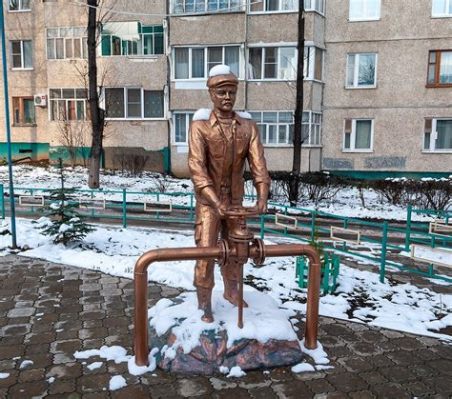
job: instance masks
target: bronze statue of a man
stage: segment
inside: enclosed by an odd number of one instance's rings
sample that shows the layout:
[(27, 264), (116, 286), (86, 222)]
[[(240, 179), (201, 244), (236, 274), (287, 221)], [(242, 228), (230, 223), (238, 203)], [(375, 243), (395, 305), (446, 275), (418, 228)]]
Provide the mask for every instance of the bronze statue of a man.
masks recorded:
[[(229, 206), (241, 206), (244, 193), (244, 181), (243, 176), (245, 161), (248, 160), (258, 198), (257, 205), (259, 213), (266, 213), (270, 180), (257, 126), (246, 113), (237, 113), (233, 111), (238, 85), (238, 80), (226, 65), (220, 65), (211, 69), (207, 83), (214, 110), (207, 112), (197, 111), (190, 126), (188, 164), (196, 195), (196, 209), (195, 242), (198, 247), (211, 247), (217, 244), (220, 232), (223, 238), (227, 238), (228, 232), (238, 227), (233, 220), (224, 220), (225, 212)], [(194, 284), (197, 288), (198, 306), (204, 313), (202, 319), (207, 322), (212, 322), (211, 297), (214, 281), (214, 261), (198, 260), (195, 267)], [(223, 266), (221, 270), (224, 282), (224, 298), (236, 306), (238, 302), (238, 289), (239, 273), (242, 265), (233, 259)]]

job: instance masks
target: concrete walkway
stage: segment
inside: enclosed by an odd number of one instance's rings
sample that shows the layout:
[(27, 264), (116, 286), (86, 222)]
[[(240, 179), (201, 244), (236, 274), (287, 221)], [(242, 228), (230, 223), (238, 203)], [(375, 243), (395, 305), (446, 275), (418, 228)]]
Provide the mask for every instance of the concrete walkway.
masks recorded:
[[(0, 259), (0, 373), (10, 373), (9, 377), (0, 379), (0, 398), (164, 398), (188, 397), (207, 398), (375, 398), (410, 398), (417, 397), (450, 398), (452, 394), (452, 346), (443, 344), (438, 340), (326, 318), (320, 318), (320, 339), (335, 369), (294, 375), (289, 368), (250, 372), (244, 378), (230, 379), (220, 375), (212, 377), (192, 377), (172, 375), (158, 371), (138, 378), (127, 373), (127, 365), (92, 357), (85, 362), (75, 360), (73, 355), (76, 350), (97, 349), (104, 345), (121, 345), (132, 353), (133, 284), (131, 280), (109, 276), (102, 273), (16, 256), (8, 256)], [(178, 296), (179, 290), (153, 284), (149, 291), (151, 305), (163, 297)], [(119, 374), (125, 376), (128, 386), (116, 391), (107, 391), (111, 377)], [(95, 361), (103, 361), (103, 366), (91, 371), (87, 366)], [(23, 360), (30, 360), (34, 363), (21, 368)]]

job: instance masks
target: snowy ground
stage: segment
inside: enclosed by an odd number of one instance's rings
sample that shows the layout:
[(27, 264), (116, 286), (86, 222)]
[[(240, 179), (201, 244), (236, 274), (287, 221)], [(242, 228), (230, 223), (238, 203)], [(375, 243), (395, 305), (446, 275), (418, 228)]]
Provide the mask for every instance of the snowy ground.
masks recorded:
[[(409, 284), (381, 284), (377, 274), (342, 266), (338, 281), (339, 286), (335, 294), (322, 297), (320, 303), (320, 315), (351, 320), (362, 323), (440, 338), (452, 342), (452, 337), (439, 331), (452, 325), (452, 295), (438, 294), (426, 288), (421, 289)], [(138, 257), (144, 252), (151, 249), (169, 247), (190, 247), (194, 246), (192, 233), (140, 228), (130, 228), (126, 229), (96, 225), (96, 230), (88, 235), (82, 247), (67, 248), (61, 245), (54, 245), (50, 238), (40, 234), (39, 228), (46, 220), (37, 223), (24, 219), (18, 219), (17, 228), (18, 245), (26, 249), (19, 255), (96, 270), (114, 275), (132, 278), (134, 265)], [(251, 264), (246, 264), (244, 272), (247, 280), (252, 282), (253, 287), (246, 285), (245, 290), (252, 291), (256, 289), (268, 293), (282, 308), (298, 311), (304, 314), (306, 293), (298, 288), (294, 275), (294, 258), (267, 259), (265, 267), (253, 268)], [(193, 260), (184, 262), (158, 262), (149, 268), (149, 280), (193, 291)], [(0, 249), (4, 255), (9, 252), (7, 248), (11, 241), (10, 235), (0, 235)], [(215, 280), (217, 289), (222, 290), (221, 274), (216, 269)]]
[[(311, 201), (301, 201), (299, 206), (308, 209), (313, 209), (342, 216), (385, 219), (390, 220), (406, 220), (406, 208), (392, 205), (383, 199), (374, 190), (363, 190), (363, 195), (365, 206), (363, 206), (357, 188), (342, 188), (332, 200), (321, 202), (317, 206)], [(161, 201), (170, 201), (174, 204), (189, 205), (189, 194), (193, 192), (193, 187), (190, 179), (176, 179), (145, 171), (141, 177), (104, 171), (101, 176), (101, 186), (104, 191), (125, 189), (129, 192), (187, 193), (187, 196), (175, 197), (162, 196)], [(60, 184), (58, 169), (52, 166), (47, 168), (24, 165), (18, 165), (13, 167), (14, 183), (19, 194), (21, 187), (34, 188), (57, 188)], [(87, 170), (81, 167), (65, 168), (65, 185), (88, 191), (87, 180)], [(122, 201), (122, 193), (111, 193), (105, 192), (94, 195), (95, 198)], [(8, 171), (6, 166), (0, 166), (0, 183), (4, 183), (5, 191), (8, 187)], [(132, 194), (127, 197), (128, 201), (143, 201), (146, 196), (138, 194)], [(422, 221), (431, 220), (428, 216), (413, 214), (413, 220)], [(247, 194), (253, 194), (252, 188), (247, 188)]]

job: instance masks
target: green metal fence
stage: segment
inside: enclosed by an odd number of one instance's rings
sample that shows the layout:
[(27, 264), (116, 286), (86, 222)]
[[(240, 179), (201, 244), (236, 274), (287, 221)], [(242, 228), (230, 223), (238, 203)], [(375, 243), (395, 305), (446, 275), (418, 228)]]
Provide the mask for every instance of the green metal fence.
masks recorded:
[[(379, 265), (380, 280), (383, 281), (388, 267), (441, 279), (452, 282), (452, 278), (432, 273), (432, 265), (427, 272), (411, 268), (387, 258), (389, 251), (408, 251), (411, 244), (421, 244), (436, 248), (452, 248), (452, 235), (437, 234), (429, 232), (429, 223), (413, 221), (413, 215), (420, 214), (441, 218), (448, 224), (452, 218), (452, 211), (436, 212), (432, 210), (415, 209), (408, 207), (405, 227), (389, 221), (378, 222), (342, 216), (305, 208), (292, 207), (269, 201), (269, 208), (281, 214), (297, 217), (297, 228), (275, 226), (275, 214), (264, 215), (249, 222), (259, 229), (263, 239), (266, 233), (291, 238), (305, 242), (318, 241), (322, 236), (324, 249), (335, 254)], [(193, 193), (181, 192), (142, 192), (123, 190), (89, 190), (77, 189), (73, 191), (79, 200), (87, 206), (79, 208), (80, 213), (93, 219), (119, 221), (125, 228), (132, 221), (167, 223), (195, 223), (195, 202)], [(365, 253), (347, 240), (340, 242), (328, 240), (332, 225), (347, 229), (360, 231), (360, 243), (373, 249), (371, 253)], [(55, 189), (23, 187), (15, 187), (16, 196), (43, 196), (45, 205), (50, 204), (49, 193)], [(17, 206), (16, 213), (20, 216), (43, 216), (43, 208), (39, 206)], [(5, 219), (5, 198), (8, 194), (4, 190), (4, 186), (0, 185), (1, 216)], [(164, 202), (172, 205), (171, 213), (156, 209)], [(144, 210), (144, 203), (157, 206), (150, 212)], [(254, 196), (246, 196), (247, 200), (255, 200)], [(104, 204), (99, 207), (98, 202)]]

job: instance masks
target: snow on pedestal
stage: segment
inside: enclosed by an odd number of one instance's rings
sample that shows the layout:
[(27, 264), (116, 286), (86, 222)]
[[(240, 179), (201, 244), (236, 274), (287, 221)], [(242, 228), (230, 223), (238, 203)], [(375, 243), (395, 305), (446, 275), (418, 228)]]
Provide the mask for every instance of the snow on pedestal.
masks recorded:
[(235, 367), (245, 370), (296, 364), (300, 362), (303, 356), (297, 336), (289, 319), (292, 313), (279, 308), (276, 302), (268, 295), (258, 292), (245, 292), (245, 299), (250, 306), (244, 309), (244, 329), (237, 328), (237, 308), (224, 299), (221, 291), (214, 291), (212, 297), (213, 312), (215, 321), (207, 324), (201, 320), (202, 313), (197, 307), (196, 293), (192, 292), (183, 294), (173, 299), (162, 299), (149, 310), (150, 326), (150, 346), (159, 350), (157, 357), (158, 366), (167, 371), (195, 374), (210, 374)]

